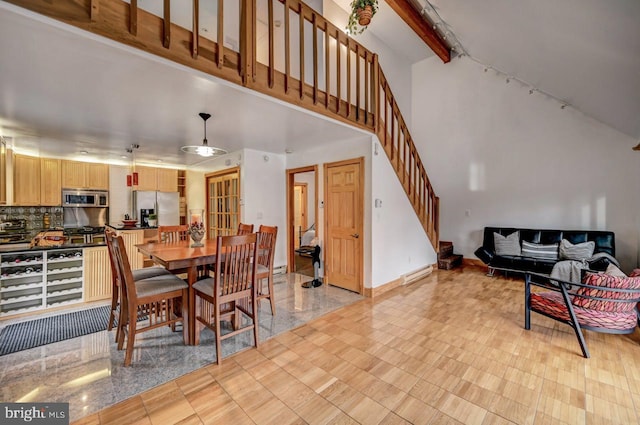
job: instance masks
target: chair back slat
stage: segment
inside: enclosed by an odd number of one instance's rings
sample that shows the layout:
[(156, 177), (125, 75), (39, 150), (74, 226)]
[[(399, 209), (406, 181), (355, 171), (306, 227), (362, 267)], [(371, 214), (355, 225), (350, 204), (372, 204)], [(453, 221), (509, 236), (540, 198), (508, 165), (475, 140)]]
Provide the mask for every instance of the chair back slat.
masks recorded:
[(256, 257), (257, 243), (256, 245), (257, 235), (254, 233), (245, 235), (227, 236), (218, 236), (217, 243), (216, 271), (215, 281), (216, 287), (216, 293), (224, 296), (252, 289), (254, 284), (257, 263), (251, 260)]
[(254, 225), (252, 224), (239, 223), (237, 234), (238, 235), (244, 235), (253, 233)]
[(188, 225), (177, 225), (173, 226), (158, 226), (158, 236), (159, 242), (166, 243), (175, 243), (180, 241), (184, 241), (189, 239)]
[(277, 236), (277, 226), (270, 226), (260, 225), (258, 233), (258, 264), (265, 266), (271, 269), (273, 265), (273, 261)]
[(130, 264), (122, 236), (112, 236), (110, 239), (116, 265), (116, 270), (123, 298), (123, 305), (128, 305), (129, 302), (133, 303), (137, 303), (137, 297), (136, 288)]

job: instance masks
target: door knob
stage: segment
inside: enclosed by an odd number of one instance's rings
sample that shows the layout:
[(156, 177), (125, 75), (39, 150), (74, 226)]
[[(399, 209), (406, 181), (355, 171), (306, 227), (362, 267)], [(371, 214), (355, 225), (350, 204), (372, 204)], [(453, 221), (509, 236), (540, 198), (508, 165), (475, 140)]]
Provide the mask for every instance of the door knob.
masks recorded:
[(355, 238), (359, 238), (359, 234), (357, 233), (350, 235)]

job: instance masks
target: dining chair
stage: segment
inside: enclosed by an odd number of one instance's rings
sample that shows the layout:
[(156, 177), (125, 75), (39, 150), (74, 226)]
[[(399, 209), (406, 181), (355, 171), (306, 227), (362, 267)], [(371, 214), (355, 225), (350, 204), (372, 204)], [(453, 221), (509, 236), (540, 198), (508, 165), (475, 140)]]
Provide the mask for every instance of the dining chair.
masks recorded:
[[(225, 339), (235, 336), (243, 332), (253, 331), (254, 345), (258, 347), (258, 316), (256, 290), (256, 274), (257, 262), (251, 260), (256, 257), (257, 249), (257, 235), (254, 233), (246, 235), (224, 236), (217, 236), (217, 249), (215, 273), (214, 277), (198, 281), (193, 286), (196, 299), (196, 326), (195, 343), (198, 344), (203, 324), (215, 333), (216, 359), (217, 364), (221, 364), (222, 358), (221, 342)], [(233, 330), (225, 334), (221, 333), (221, 320), (230, 320)], [(242, 314), (251, 319), (249, 324), (240, 328)]]
[[(260, 225), (257, 235), (258, 253), (257, 257), (258, 261), (256, 281), (257, 289), (257, 301), (259, 306), (262, 299), (269, 299), (271, 307), (271, 312), (275, 317), (275, 302), (273, 292), (273, 267), (275, 248), (277, 236), (277, 226), (270, 226)], [(266, 291), (263, 284), (266, 278), (267, 284)]]
[[(122, 304), (120, 293), (121, 286), (118, 277), (114, 255), (112, 249), (112, 244), (108, 241), (116, 236), (116, 232), (109, 228), (105, 228), (105, 238), (107, 241), (107, 249), (110, 263), (112, 287), (112, 295), (110, 316), (108, 323), (107, 330), (111, 331), (115, 325), (116, 317), (119, 308)], [(132, 274), (134, 281), (140, 280), (163, 275), (169, 275), (172, 273), (161, 267), (149, 267), (141, 269), (132, 270)], [(116, 330), (116, 341), (118, 340), (119, 334), (119, 327)]]
[(253, 233), (254, 225), (252, 224), (239, 223), (237, 233), (237, 235), (244, 235)]
[[(121, 311), (119, 323), (118, 344), (119, 351), (123, 348), (126, 335), (127, 340), (124, 364), (127, 368), (131, 363), (136, 334), (168, 325), (174, 327), (176, 323), (182, 323), (188, 312), (187, 306), (188, 284), (181, 279), (171, 274), (152, 277), (135, 281), (130, 265), (122, 236), (107, 235), (107, 242), (111, 247), (115, 259), (117, 275), (121, 285)], [(187, 326), (183, 326), (183, 343), (188, 344), (188, 331)], [(180, 316), (173, 313), (179, 303), (182, 307)]]
[(171, 226), (158, 226), (158, 238), (159, 242), (170, 243), (188, 240), (189, 236), (188, 225), (175, 225)]

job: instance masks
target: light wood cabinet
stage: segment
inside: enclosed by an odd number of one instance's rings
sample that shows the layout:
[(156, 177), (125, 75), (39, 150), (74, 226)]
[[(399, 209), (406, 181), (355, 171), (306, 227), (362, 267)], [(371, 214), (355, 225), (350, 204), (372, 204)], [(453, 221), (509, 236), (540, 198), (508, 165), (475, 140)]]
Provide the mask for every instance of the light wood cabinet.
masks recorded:
[(151, 167), (136, 166), (136, 171), (138, 174), (138, 185), (134, 186), (134, 190), (145, 191), (153, 191), (174, 192), (178, 192), (178, 170), (172, 169), (157, 168)]
[(174, 169), (157, 169), (157, 190), (165, 192), (178, 192), (178, 170)]
[(57, 206), (61, 205), (61, 162), (59, 159), (41, 158), (40, 163), (41, 174), (40, 195), (40, 205), (47, 206)]
[(131, 270), (142, 268), (143, 266), (143, 256), (138, 251), (135, 245), (144, 243), (144, 229), (138, 230), (122, 230), (117, 232), (118, 235), (122, 236), (130, 264)]
[(134, 171), (138, 173), (138, 185), (133, 187), (135, 190), (146, 191), (153, 191), (157, 190), (157, 168), (149, 167), (145, 167), (137, 166)]
[(109, 190), (109, 168), (107, 164), (99, 163), (85, 163), (85, 176), (86, 182), (88, 187), (92, 189)]
[(41, 162), (40, 158), (16, 154), (13, 159), (14, 175), (14, 204), (22, 206), (40, 205), (41, 181)]
[(85, 293), (84, 299), (86, 302), (106, 299), (110, 299), (112, 294), (112, 277), (109, 257), (107, 247), (93, 247), (84, 249), (84, 279), (85, 285), (84, 289)]
[(109, 190), (109, 169), (107, 164), (97, 163), (88, 163), (77, 161), (62, 160), (62, 187), (72, 189), (90, 189)]

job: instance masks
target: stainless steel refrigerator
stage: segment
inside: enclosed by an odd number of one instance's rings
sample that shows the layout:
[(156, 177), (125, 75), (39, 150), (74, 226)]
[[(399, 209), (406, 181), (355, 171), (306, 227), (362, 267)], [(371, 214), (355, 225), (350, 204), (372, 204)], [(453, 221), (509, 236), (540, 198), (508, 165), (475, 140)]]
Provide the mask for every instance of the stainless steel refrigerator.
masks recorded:
[(140, 220), (140, 209), (152, 209), (156, 212), (158, 219), (158, 226), (171, 225), (180, 225), (179, 206), (179, 192), (134, 191), (134, 209), (137, 219)]

